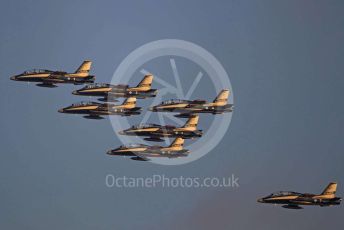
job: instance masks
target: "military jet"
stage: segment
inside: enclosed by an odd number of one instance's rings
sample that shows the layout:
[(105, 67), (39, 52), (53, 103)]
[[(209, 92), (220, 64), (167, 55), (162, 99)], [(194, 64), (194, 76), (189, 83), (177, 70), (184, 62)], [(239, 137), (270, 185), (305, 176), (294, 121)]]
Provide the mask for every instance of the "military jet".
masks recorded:
[(153, 80), (153, 75), (146, 75), (139, 84), (135, 87), (130, 87), (127, 85), (113, 85), (105, 83), (100, 83), (90, 84), (78, 90), (73, 91), (72, 94), (77, 95), (88, 96), (103, 97), (98, 100), (104, 101), (115, 101), (115, 98), (122, 97), (135, 97), (141, 99), (152, 97), (156, 97), (158, 89), (151, 89), (151, 85)]
[(125, 100), (122, 105), (116, 105), (107, 103), (89, 102), (83, 102), (77, 103), (59, 110), (57, 111), (61, 113), (78, 114), (85, 114), (84, 118), (93, 119), (102, 119), (104, 118), (100, 116), (107, 115), (119, 115), (124, 116), (139, 115), (141, 111), (141, 107), (136, 107), (136, 98), (130, 97)]
[(339, 205), (342, 199), (340, 197), (336, 197), (335, 195), (337, 187), (337, 183), (331, 182), (325, 189), (322, 193), (318, 195), (305, 193), (301, 193), (285, 191), (274, 193), (270, 195), (260, 199), (258, 199), (258, 202), (262, 203), (279, 204), (283, 204), (282, 208), (293, 209), (303, 209), (298, 205), (317, 205), (323, 207), (328, 206)]
[(122, 135), (139, 136), (148, 136), (143, 140), (152, 141), (164, 141), (161, 138), (167, 137), (172, 138), (180, 137), (184, 139), (197, 138), (202, 136), (203, 134), (202, 130), (197, 130), (197, 126), (199, 118), (199, 115), (192, 115), (188, 120), (183, 127), (177, 127), (169, 125), (163, 126), (156, 124), (143, 124), (137, 125), (125, 130), (118, 132)]
[(36, 69), (30, 70), (18, 75), (11, 77), (10, 79), (15, 81), (34, 82), (38, 82), (37, 86), (50, 88), (57, 87), (55, 84), (62, 83), (69, 83), (77, 85), (82, 84), (89, 83), (93, 83), (95, 79), (95, 76), (89, 75), (89, 70), (90, 72), (92, 61), (85, 60), (81, 65), (74, 73), (69, 73), (61, 71), (56, 71), (41, 69)]
[(225, 112), (232, 112), (233, 106), (232, 104), (227, 104), (229, 94), (229, 90), (222, 90), (213, 102), (208, 102), (204, 100), (182, 100), (178, 99), (165, 101), (158, 105), (149, 108), (150, 111), (157, 112), (176, 112), (180, 113), (174, 116), (178, 117), (189, 117), (193, 114), (200, 113), (221, 114)]
[(152, 146), (141, 144), (131, 144), (127, 145), (111, 150), (107, 152), (108, 155), (119, 156), (129, 156), (133, 160), (144, 161), (148, 161), (152, 158), (155, 157), (174, 158), (185, 157), (189, 155), (189, 150), (183, 149), (184, 139), (179, 137), (177, 137), (170, 146), (166, 147), (158, 146)]

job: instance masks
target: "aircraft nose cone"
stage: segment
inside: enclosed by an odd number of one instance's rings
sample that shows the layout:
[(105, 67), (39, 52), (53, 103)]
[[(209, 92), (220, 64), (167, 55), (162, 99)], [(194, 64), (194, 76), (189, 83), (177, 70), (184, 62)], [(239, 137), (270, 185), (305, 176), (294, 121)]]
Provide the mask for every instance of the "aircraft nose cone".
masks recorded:
[(59, 109), (58, 111), (59, 113), (63, 113), (64, 111), (64, 109)]
[(153, 107), (149, 107), (148, 110), (150, 111), (154, 111), (155, 108)]
[(125, 135), (125, 132), (123, 131), (119, 131), (118, 134), (123, 135)]
[(9, 79), (12, 80), (16, 80), (16, 78), (17, 77), (13, 76)]
[(108, 155), (113, 155), (112, 152), (112, 150), (109, 150), (105, 153)]
[(257, 202), (262, 203), (263, 202), (263, 198), (262, 200), (261, 198), (257, 200)]
[(73, 96), (74, 95), (78, 95), (78, 91), (77, 90), (73, 90), (75, 91), (72, 91)]

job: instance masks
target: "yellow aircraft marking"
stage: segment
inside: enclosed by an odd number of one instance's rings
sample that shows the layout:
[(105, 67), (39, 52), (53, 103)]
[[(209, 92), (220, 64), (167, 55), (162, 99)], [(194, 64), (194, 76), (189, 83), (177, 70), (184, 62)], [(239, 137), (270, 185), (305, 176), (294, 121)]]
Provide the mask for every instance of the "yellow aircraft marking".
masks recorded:
[(80, 91), (85, 92), (100, 92), (105, 91), (103, 92), (108, 92), (112, 89), (110, 88), (100, 88), (96, 89), (85, 89)]
[(319, 199), (330, 199), (335, 197), (335, 195), (334, 194), (331, 194), (327, 195), (317, 195), (312, 198)]
[(37, 78), (39, 77), (40, 78), (46, 78), (50, 76), (50, 74), (33, 74), (29, 75), (24, 75), (19, 77), (24, 78), (38, 77)]
[(224, 102), (218, 101), (220, 102), (214, 102), (205, 104), (202, 106), (209, 107), (218, 107), (223, 106), (227, 104), (228, 103)]
[(195, 108), (189, 107), (191, 108), (185, 108), (186, 110), (193, 111), (200, 111), (204, 109), (205, 108)]
[(183, 108), (187, 106), (189, 104), (176, 104), (172, 105), (163, 105), (156, 107), (160, 109), (161, 108)]
[(137, 152), (144, 151), (148, 148), (142, 147), (138, 148), (131, 148), (125, 149), (117, 150), (117, 152)]
[(165, 147), (160, 150), (164, 151), (176, 151), (181, 150), (184, 148), (181, 146), (174, 146), (170, 147)]
[(127, 91), (134, 91), (145, 92), (149, 90), (150, 90), (151, 87), (147, 86), (144, 86), (140, 87), (132, 87), (127, 89)]
[(118, 105), (108, 106), (114, 109), (122, 109), (129, 108), (133, 107), (125, 104), (121, 104), (123, 105)]
[(297, 196), (282, 196), (284, 197), (280, 197), (268, 198), (268, 200), (284, 200), (295, 199), (299, 197)]
[(135, 132), (143, 132), (148, 131), (148, 132), (152, 131), (156, 131), (160, 129), (158, 128), (144, 128), (140, 129), (136, 129), (130, 130), (128, 131)]
[(205, 107), (211, 107), (216, 106), (216, 103), (207, 103), (202, 105)]
[(84, 78), (89, 76), (90, 75), (86, 72), (84, 73), (73, 73), (63, 75), (66, 77), (80, 78)]
[(98, 108), (98, 106), (85, 106), (83, 107), (76, 107), (68, 108), (65, 110), (93, 110)]
[(175, 128), (174, 131), (195, 131), (196, 129), (196, 127), (181, 127), (179, 128)]

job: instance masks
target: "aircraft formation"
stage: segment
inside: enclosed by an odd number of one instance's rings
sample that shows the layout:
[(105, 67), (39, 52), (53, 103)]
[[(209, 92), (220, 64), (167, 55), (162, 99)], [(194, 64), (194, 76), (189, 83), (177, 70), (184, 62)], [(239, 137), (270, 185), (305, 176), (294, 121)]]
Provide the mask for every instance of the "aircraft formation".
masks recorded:
[[(63, 108), (59, 109), (58, 112), (66, 114), (79, 114), (88, 119), (102, 119), (106, 116), (112, 115), (127, 116), (140, 115), (143, 109), (136, 106), (137, 99), (144, 99), (156, 97), (159, 89), (152, 89), (152, 85), (154, 76), (150, 74), (144, 76), (137, 86), (121, 85), (115, 85), (107, 83), (95, 83), (95, 76), (90, 75), (92, 62), (86, 59), (74, 73), (68, 73), (63, 71), (43, 70), (31, 70), (9, 78), (15, 81), (34, 82), (41, 87), (55, 88), (59, 84), (72, 84), (77, 85), (86, 84), (83, 88), (72, 91), (73, 95), (81, 96), (96, 97), (99, 102), (91, 101), (75, 103)], [(204, 100), (188, 100), (176, 99), (165, 101), (158, 105), (152, 106), (149, 110), (155, 112), (174, 112), (176, 117), (187, 118), (185, 125), (181, 127), (176, 127), (171, 125), (145, 124), (141, 124), (135, 125), (125, 130), (118, 131), (120, 135), (137, 136), (144, 137), (144, 140), (149, 141), (162, 142), (166, 138), (175, 138), (170, 146), (151, 146), (140, 144), (132, 144), (109, 150), (107, 154), (115, 156), (130, 156), (132, 160), (147, 161), (155, 157), (173, 158), (186, 157), (191, 152), (183, 147), (185, 139), (193, 139), (202, 137), (204, 131), (197, 129), (200, 113), (206, 113), (216, 115), (233, 111), (233, 104), (228, 104), (229, 90), (225, 89), (220, 92), (213, 102), (208, 102)], [(114, 104), (118, 98), (124, 98), (123, 104)]]
[[(121, 85), (114, 85), (106, 83), (94, 83), (95, 77), (89, 73), (91, 69), (92, 62), (86, 59), (75, 72), (71, 73), (43, 69), (36, 69), (24, 72), (18, 75), (13, 76), (9, 79), (16, 81), (29, 82), (35, 82), (40, 87), (54, 88), (59, 84), (70, 84), (79, 85), (86, 84), (83, 88), (73, 91), (72, 95), (82, 96), (97, 97), (99, 102), (92, 101), (76, 103), (58, 110), (58, 112), (68, 114), (80, 114), (89, 119), (103, 119), (103, 116), (114, 115), (124, 116), (141, 115), (142, 108), (136, 106), (137, 99), (145, 99), (154, 97), (158, 94), (158, 89), (152, 89), (153, 75), (147, 75), (141, 80), (137, 86)], [(193, 139), (202, 137), (203, 131), (197, 128), (199, 120), (199, 114), (203, 113), (216, 115), (231, 112), (233, 111), (233, 105), (228, 103), (228, 98), (230, 94), (229, 90), (223, 89), (211, 103), (204, 100), (190, 100), (176, 99), (165, 101), (157, 105), (151, 106), (148, 110), (154, 112), (170, 112), (177, 113), (174, 117), (187, 118), (186, 123), (180, 127), (170, 125), (146, 124), (139, 124), (118, 132), (120, 135), (137, 136), (143, 137), (147, 141), (162, 142), (166, 138), (174, 138), (174, 141), (168, 146), (163, 146), (139, 144), (135, 144), (123, 145), (117, 148), (107, 151), (107, 154), (112, 156), (129, 157), (133, 160), (142, 161), (148, 161), (152, 158), (160, 157), (171, 158), (187, 157), (190, 151), (183, 147), (185, 139)], [(283, 208), (292, 209), (302, 209), (301, 205), (312, 205), (324, 207), (338, 205), (342, 202), (342, 198), (336, 197), (337, 183), (331, 182), (320, 195), (285, 191), (274, 193), (257, 200), (260, 203), (276, 204), (281, 204)], [(124, 98), (123, 104), (112, 104), (119, 98)]]

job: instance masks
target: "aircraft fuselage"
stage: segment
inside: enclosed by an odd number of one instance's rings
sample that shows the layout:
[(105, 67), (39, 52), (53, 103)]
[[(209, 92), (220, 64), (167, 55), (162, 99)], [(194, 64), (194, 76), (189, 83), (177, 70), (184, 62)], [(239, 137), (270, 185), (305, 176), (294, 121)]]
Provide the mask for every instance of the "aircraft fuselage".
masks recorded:
[(86, 114), (94, 116), (111, 115), (120, 115), (125, 116), (136, 115), (140, 114), (141, 107), (128, 108), (124, 108), (121, 104), (117, 106), (113, 105), (97, 103), (91, 103), (89, 104), (84, 104), (72, 105), (59, 110), (57, 111), (61, 113), (78, 114)]
[(152, 141), (156, 138), (166, 137), (173, 138), (178, 137), (182, 137), (183, 139), (187, 139), (201, 137), (203, 134), (201, 130), (189, 130), (186, 128), (180, 128), (174, 127), (163, 126), (159, 127), (153, 127), (133, 128), (125, 130), (119, 132), (119, 134), (123, 135), (136, 136), (143, 136), (150, 137)]
[(282, 206), (285, 208), (293, 208), (294, 206), (303, 205), (313, 205), (326, 206), (339, 205), (341, 201), (341, 198), (337, 197), (331, 198), (322, 198), (321, 195), (305, 194), (301, 194), (299, 195), (274, 196), (276, 197), (269, 196), (257, 200), (261, 203), (278, 204), (283, 204), (288, 206)]
[(232, 112), (233, 110), (232, 109), (233, 105), (229, 104), (223, 106), (219, 106), (215, 105), (212, 103), (199, 104), (195, 104), (179, 103), (181, 104), (175, 104), (165, 105), (161, 104), (153, 107), (149, 109), (154, 112), (175, 112), (184, 114), (185, 113), (207, 113), (218, 114), (228, 112)]
[(125, 98), (134, 97), (142, 99), (150, 97), (155, 97), (157, 94), (157, 90), (155, 89), (146, 90), (144, 91), (139, 88), (135, 88), (135, 89), (129, 87), (125, 85), (124, 86), (118, 85), (107, 85), (105, 86), (87, 86), (81, 89), (73, 91), (73, 95), (88, 96), (100, 97), (109, 98), (116, 98), (123, 97)]
[(50, 71), (48, 70), (44, 72), (23, 73), (12, 77), (10, 79), (15, 81), (34, 82), (39, 82), (47, 84), (64, 83), (80, 84), (89, 83), (93, 83), (95, 79), (95, 77), (94, 76), (86, 75), (86, 76), (82, 73), (68, 73), (57, 71)]

